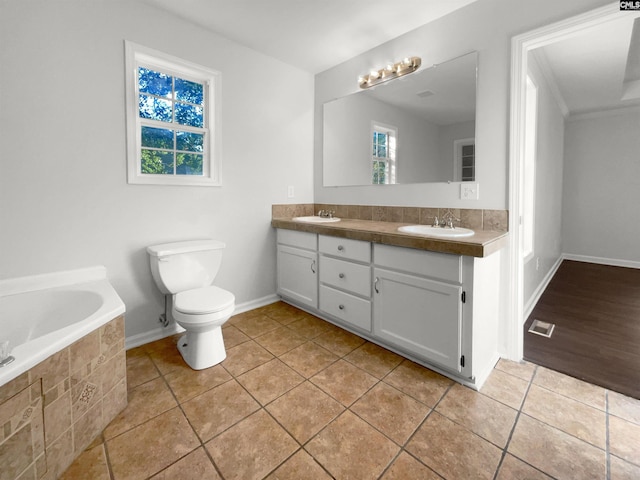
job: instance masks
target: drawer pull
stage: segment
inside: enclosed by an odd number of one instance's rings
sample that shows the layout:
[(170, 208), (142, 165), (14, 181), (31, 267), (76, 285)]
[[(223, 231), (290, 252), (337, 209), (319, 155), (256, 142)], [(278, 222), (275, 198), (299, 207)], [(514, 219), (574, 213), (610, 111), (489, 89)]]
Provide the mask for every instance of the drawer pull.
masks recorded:
[(340, 273), (338, 276), (340, 277), (338, 278), (342, 278), (341, 279), (345, 277), (345, 274), (344, 273)]
[(345, 306), (342, 304), (340, 304), (338, 308), (341, 310), (344, 310)]
[(311, 264), (311, 270), (315, 275), (316, 271), (314, 268), (316, 263), (316, 260), (313, 260)]
[(338, 251), (343, 251), (344, 249), (345, 248), (341, 245), (340, 245), (337, 247)]
[(379, 279), (377, 276), (374, 281), (374, 289), (376, 293), (379, 293), (378, 284)]

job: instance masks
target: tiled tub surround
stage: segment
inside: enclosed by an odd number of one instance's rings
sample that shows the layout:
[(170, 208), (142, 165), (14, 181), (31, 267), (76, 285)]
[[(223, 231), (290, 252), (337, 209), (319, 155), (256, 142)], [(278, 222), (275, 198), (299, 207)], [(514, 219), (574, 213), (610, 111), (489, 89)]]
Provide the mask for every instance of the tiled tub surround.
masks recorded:
[(124, 305), (107, 280), (104, 266), (0, 281), (0, 341), (9, 340), (15, 360), (0, 369), (0, 480), (57, 478), (127, 404), (125, 344), (124, 339)]
[[(508, 211), (502, 210), (458, 209), (410, 207), (346, 205), (314, 204), (285, 204), (272, 206), (272, 227), (283, 228), (331, 235), (397, 246), (479, 257), (486, 256), (504, 247), (507, 241)], [(475, 231), (475, 235), (471, 237), (451, 239), (425, 237), (398, 232), (397, 228), (402, 225), (417, 224), (432, 225), (436, 216), (441, 219), (446, 212), (450, 212), (455, 217), (454, 224), (459, 227), (469, 228)], [(332, 210), (341, 221), (335, 223), (315, 224), (292, 222), (293, 217), (317, 214), (318, 210)]]
[(45, 360), (0, 388), (0, 480), (25, 479), (56, 479), (73, 461), (127, 405), (126, 360), (124, 345), (124, 316), (119, 316)]

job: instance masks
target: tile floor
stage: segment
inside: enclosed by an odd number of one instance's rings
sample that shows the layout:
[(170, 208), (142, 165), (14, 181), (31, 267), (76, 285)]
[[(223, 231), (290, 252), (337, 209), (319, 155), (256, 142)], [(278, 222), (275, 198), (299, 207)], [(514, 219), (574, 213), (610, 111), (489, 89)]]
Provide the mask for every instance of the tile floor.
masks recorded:
[(222, 364), (203, 371), (193, 371), (186, 366), (175, 348), (176, 336), (130, 350), (127, 354), (129, 405), (63, 475), (63, 479), (282, 479), (550, 479), (640, 479), (640, 402), (529, 363), (518, 364), (501, 360), (480, 392), (476, 392), (319, 319), (281, 302), (235, 316), (223, 327), (228, 356)]

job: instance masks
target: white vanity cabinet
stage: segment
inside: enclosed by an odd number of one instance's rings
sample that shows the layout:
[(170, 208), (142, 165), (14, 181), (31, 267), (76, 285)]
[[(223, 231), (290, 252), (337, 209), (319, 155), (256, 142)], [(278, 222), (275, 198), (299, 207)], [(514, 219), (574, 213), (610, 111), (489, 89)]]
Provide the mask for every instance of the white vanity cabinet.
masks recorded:
[(371, 333), (371, 243), (363, 241), (320, 235), (319, 240), (320, 279), (319, 296), (319, 306), (320, 310), (352, 326)]
[(374, 245), (374, 306), (373, 333), (393, 345), (455, 372), (461, 372), (463, 364), (462, 335), (463, 304), (467, 297), (462, 286), (462, 256), (379, 245)]
[(318, 308), (318, 271), (317, 234), (281, 229), (277, 229), (277, 293), (295, 302), (301, 306), (314, 308)]

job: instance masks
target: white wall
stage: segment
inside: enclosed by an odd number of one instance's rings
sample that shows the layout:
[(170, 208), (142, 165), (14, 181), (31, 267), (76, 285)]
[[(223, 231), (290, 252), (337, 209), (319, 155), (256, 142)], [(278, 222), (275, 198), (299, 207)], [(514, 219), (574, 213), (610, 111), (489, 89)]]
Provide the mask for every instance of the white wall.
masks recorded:
[(564, 133), (564, 117), (548, 83), (537, 63), (534, 55), (530, 51), (528, 60), (529, 72), (538, 88), (537, 97), (538, 103), (536, 158), (535, 200), (533, 255), (524, 266), (523, 276), (524, 280), (524, 302), (526, 306), (543, 282), (562, 254), (562, 216)]
[(578, 117), (566, 123), (563, 213), (563, 251), (567, 254), (630, 262), (640, 262), (640, 250), (637, 245), (640, 234), (639, 208), (640, 204), (640, 109), (636, 108), (592, 116)]
[[(510, 41), (513, 36), (606, 4), (611, 1), (595, 0), (481, 0), (382, 45), (316, 76), (315, 141), (314, 183), (315, 201), (322, 203), (370, 204), (469, 208), (506, 209), (508, 204), (508, 143), (509, 121)], [(476, 130), (477, 180), (480, 184), (480, 200), (472, 201), (459, 199), (459, 185), (443, 183), (406, 185), (326, 188), (322, 186), (322, 103), (358, 90), (357, 78), (364, 73), (407, 56), (421, 56), (424, 68), (472, 51), (478, 51), (477, 121)]]
[[(238, 304), (275, 294), (275, 233), (270, 226), (271, 204), (287, 202), (287, 185), (295, 186), (295, 202), (313, 202), (312, 168), (313, 76), (239, 45), (138, 1), (90, 2), (83, 0), (0, 1), (0, 277), (6, 278), (103, 264), (127, 308), (127, 336), (140, 334), (157, 328), (163, 300), (152, 281), (145, 251), (146, 245), (191, 238), (213, 237), (227, 243), (222, 269), (215, 284), (234, 292)], [(130, 185), (126, 184), (124, 77), (124, 46), (125, 39), (222, 71), (222, 187), (177, 187)]]

